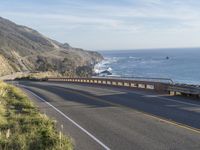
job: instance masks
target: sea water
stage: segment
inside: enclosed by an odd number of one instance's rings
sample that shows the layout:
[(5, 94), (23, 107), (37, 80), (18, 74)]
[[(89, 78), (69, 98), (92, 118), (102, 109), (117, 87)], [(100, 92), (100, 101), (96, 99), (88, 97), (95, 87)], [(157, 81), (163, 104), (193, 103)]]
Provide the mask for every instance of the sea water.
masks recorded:
[(196, 84), (200, 84), (200, 48), (185, 48), (181, 49), (157, 49), (135, 50), (126, 50), (98, 51), (103, 55), (106, 60), (103, 61), (95, 67), (97, 72), (101, 70), (107, 69), (114, 75), (124, 76), (145, 77), (166, 78), (170, 78), (176, 82), (183, 83)]

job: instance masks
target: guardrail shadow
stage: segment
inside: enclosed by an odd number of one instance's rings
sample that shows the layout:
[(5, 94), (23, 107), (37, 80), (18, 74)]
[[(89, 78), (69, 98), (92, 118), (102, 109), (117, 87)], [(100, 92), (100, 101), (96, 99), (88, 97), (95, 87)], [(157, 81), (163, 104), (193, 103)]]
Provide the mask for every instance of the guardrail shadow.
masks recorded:
[[(108, 93), (100, 94), (95, 94), (95, 92), (100, 92), (101, 91), (106, 92), (106, 89), (110, 90), (112, 88), (103, 87), (105, 88), (99, 87), (101, 86), (96, 87), (92, 87), (93, 92), (87, 90), (87, 86), (77, 84), (78, 87), (73, 88), (68, 85), (68, 87), (64, 87), (65, 84), (49, 85), (37, 85), (37, 83), (30, 83), (27, 85), (41, 89), (50, 93), (53, 93), (57, 97), (52, 97), (46, 96), (36, 93), (37, 94), (45, 99), (50, 99), (49, 102), (53, 103), (58, 104), (58, 100), (53, 98), (58, 98), (62, 100), (63, 106), (58, 106), (66, 109), (69, 107), (66, 102), (72, 102), (78, 103), (78, 105), (82, 104), (87, 107), (99, 108), (102, 107), (116, 107), (121, 108), (127, 110), (127, 112), (132, 110), (137, 111), (155, 116), (156, 116), (170, 120), (200, 129), (200, 103), (185, 103), (185, 101), (180, 101), (177, 99), (169, 99), (172, 97), (164, 96), (160, 97), (156, 96), (148, 96), (149, 93), (145, 95), (145, 94), (136, 93), (132, 90), (128, 90), (124, 91), (119, 88), (113, 88), (113, 92), (108, 91)], [(165, 97), (167, 99), (161, 99)], [(114, 90), (120, 91), (118, 92)]]

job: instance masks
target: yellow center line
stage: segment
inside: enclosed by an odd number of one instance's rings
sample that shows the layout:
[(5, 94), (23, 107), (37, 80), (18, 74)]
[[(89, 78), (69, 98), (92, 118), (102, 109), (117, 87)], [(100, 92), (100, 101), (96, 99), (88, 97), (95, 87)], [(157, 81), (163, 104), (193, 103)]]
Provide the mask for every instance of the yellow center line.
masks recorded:
[(196, 128), (180, 123), (174, 121), (158, 116), (148, 113), (138, 110), (131, 108), (128, 107), (120, 104), (118, 104), (104, 100), (104, 99), (99, 98), (89, 95), (84, 94), (76, 91), (68, 90), (65, 89), (67, 92), (80, 95), (87, 98), (97, 100), (95, 101), (106, 103), (110, 105), (117, 106), (115, 107), (120, 107), (133, 111), (133, 110), (138, 112), (150, 118), (156, 119), (156, 120), (164, 122), (168, 124), (169, 124), (182, 128), (192, 131), (196, 133), (200, 134), (200, 129)]

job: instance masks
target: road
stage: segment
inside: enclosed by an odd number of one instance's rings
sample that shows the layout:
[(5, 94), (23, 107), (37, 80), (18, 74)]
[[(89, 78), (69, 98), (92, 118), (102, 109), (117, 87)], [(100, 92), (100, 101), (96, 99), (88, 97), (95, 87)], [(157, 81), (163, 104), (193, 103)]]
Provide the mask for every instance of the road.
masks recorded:
[(184, 150), (200, 150), (200, 102), (178, 97), (171, 97), (167, 95), (161, 95), (151, 92), (135, 90), (131, 90), (111, 87), (88, 85), (72, 84), (61, 82), (32, 82), (20, 81), (18, 84), (26, 91), (42, 112), (58, 121), (58, 128), (62, 130), (60, 126), (64, 125), (63, 132), (73, 138), (76, 150), (99, 150), (103, 149), (124, 150), (173, 150), (177, 149)]

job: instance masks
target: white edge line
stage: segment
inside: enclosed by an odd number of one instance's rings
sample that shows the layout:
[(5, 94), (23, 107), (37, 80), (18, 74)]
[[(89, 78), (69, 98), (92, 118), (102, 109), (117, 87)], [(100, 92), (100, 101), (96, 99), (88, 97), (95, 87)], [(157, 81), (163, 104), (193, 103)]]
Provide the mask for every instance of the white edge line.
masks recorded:
[(67, 119), (77, 127), (89, 136), (104, 148), (107, 150), (110, 150), (110, 148), (104, 144), (98, 139), (93, 135), (87, 131), (87, 130), (82, 127), (77, 123), (69, 117), (66, 115), (61, 111), (51, 104), (39, 96), (34, 93), (28, 89), (27, 88), (26, 86), (21, 85), (19, 85), (23, 87), (29, 92), (33, 95), (38, 98), (42, 101), (49, 105), (50, 106), (63, 116)]

